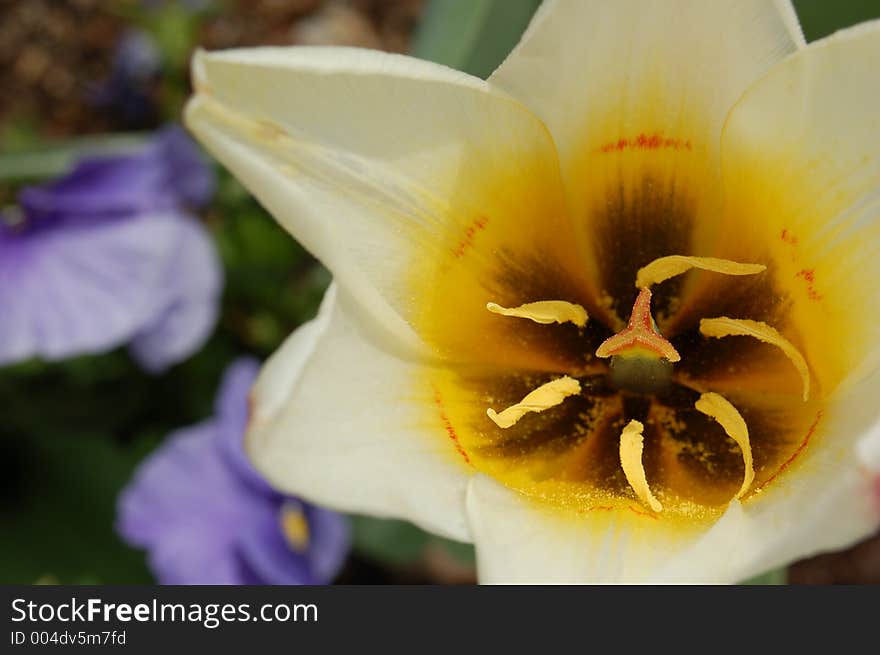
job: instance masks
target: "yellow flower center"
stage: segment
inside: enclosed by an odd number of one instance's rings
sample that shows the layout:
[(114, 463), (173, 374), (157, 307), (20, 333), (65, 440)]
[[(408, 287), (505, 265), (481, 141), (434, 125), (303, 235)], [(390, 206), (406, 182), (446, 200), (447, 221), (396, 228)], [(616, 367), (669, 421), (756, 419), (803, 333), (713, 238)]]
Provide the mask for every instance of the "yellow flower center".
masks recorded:
[(846, 308), (856, 305), (850, 287), (843, 288), (832, 270), (820, 267), (808, 231), (779, 223), (791, 202), (799, 208), (802, 189), (766, 188), (767, 178), (737, 180), (736, 192), (722, 195), (703, 146), (691, 139), (693, 148), (584, 150), (584, 163), (571, 173), (566, 205), (553, 191), (552, 170), (526, 166), (480, 179), (480, 194), (462, 192), (449, 201), (456, 223), (431, 244), (433, 256), (414, 260), (407, 293), (416, 330), (436, 355), (435, 364), (423, 370), (413, 393), (427, 396), (425, 423), (445, 455), (544, 505), (586, 513), (597, 512), (684, 528), (717, 519), (734, 498), (745, 503), (794, 475), (808, 458), (800, 456), (826, 441), (827, 403), (863, 348), (857, 320), (846, 320)]
[[(730, 275), (750, 275), (764, 272), (765, 266), (755, 264), (744, 264), (713, 258), (667, 256), (654, 261), (639, 270), (636, 283), (640, 288), (627, 327), (600, 343), (595, 357), (611, 359), (608, 378), (610, 385), (625, 396), (656, 396), (662, 401), (674, 383), (672, 364), (681, 360), (681, 356), (672, 344), (661, 334), (651, 313), (651, 292), (649, 287), (694, 268)], [(755, 477), (752, 452), (747, 425), (738, 410), (720, 394), (709, 392), (700, 395), (694, 404), (696, 410), (717, 421), (743, 455), (743, 482), (734, 497), (740, 498), (748, 491)], [(488, 416), (500, 429), (510, 428), (530, 413), (544, 412), (583, 392), (580, 382), (572, 377), (566, 376), (545, 383), (500, 413), (491, 408), (486, 411)], [(732, 335), (749, 336), (778, 347), (795, 365), (803, 380), (803, 400), (807, 402), (809, 393), (809, 369), (798, 350), (773, 328), (758, 321), (723, 318), (701, 320), (700, 330), (705, 336), (720, 337)], [(662, 505), (651, 491), (642, 459), (644, 447), (643, 424), (633, 417), (620, 434), (619, 453), (621, 467), (628, 483), (637, 498), (654, 512), (662, 512)], [(489, 302), (486, 309), (504, 316), (527, 318), (542, 324), (571, 322), (583, 329), (589, 316), (581, 306), (563, 301), (536, 301), (511, 310)]]
[[(795, 345), (769, 324), (746, 317), (711, 316), (700, 318), (696, 335), (683, 342), (682, 354), (662, 333), (652, 313), (652, 287), (694, 269), (730, 276), (755, 276), (764, 273), (766, 266), (718, 259), (673, 255), (657, 258), (637, 271), (637, 292), (628, 322), (614, 333), (598, 339), (606, 328), (578, 303), (559, 299), (533, 299), (510, 308), (492, 300), (485, 304), (487, 313), (528, 337), (519, 339), (520, 344), (541, 343), (533, 331), (546, 329), (545, 338), (556, 342), (565, 329), (565, 341), (583, 343), (583, 363), (564, 372), (547, 365), (547, 372), (486, 373), (466, 368), (434, 380), (434, 402), (440, 411), (445, 430), (466, 462), (523, 492), (584, 511), (624, 507), (649, 517), (705, 517), (716, 514), (733, 499), (748, 498), (774, 479), (804, 445), (755, 408), (762, 390), (733, 394), (733, 402), (693, 373), (718, 367), (705, 346), (716, 342), (721, 360), (732, 355), (715, 340), (727, 337), (749, 337), (749, 342), (771, 346), (788, 360), (788, 370), (800, 377), (799, 409), (787, 404), (797, 430), (811, 431), (819, 417), (809, 400), (811, 375), (806, 360)], [(485, 400), (482, 420), (471, 413), (476, 398)], [(695, 351), (694, 338), (702, 339), (698, 355), (687, 356)], [(749, 387), (751, 381), (745, 375), (739, 387)], [(739, 352), (754, 354), (739, 341)], [(746, 398), (741, 412), (736, 400)]]

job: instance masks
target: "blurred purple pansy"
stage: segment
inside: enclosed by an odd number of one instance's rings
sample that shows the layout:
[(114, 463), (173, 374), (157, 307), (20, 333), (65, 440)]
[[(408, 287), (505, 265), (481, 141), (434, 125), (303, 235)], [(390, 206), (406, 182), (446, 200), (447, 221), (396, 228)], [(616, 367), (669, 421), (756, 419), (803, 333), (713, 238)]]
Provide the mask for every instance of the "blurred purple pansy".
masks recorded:
[(187, 210), (205, 205), (213, 194), (215, 183), (212, 173), (187, 135), (178, 126), (164, 129), (142, 149), (132, 154), (82, 160), (70, 173), (49, 184), (24, 189), (19, 196), (20, 207), (0, 213), (0, 303), (5, 311), (0, 326), (0, 365), (36, 356), (52, 361), (76, 355), (103, 352), (127, 343), (143, 368), (157, 372), (185, 358), (201, 346), (215, 325), (223, 275), (210, 235)]
[(248, 416), (248, 393), (260, 366), (254, 359), (241, 358), (228, 367), (215, 403), (215, 416), (201, 423), (177, 431), (143, 463), (119, 498), (117, 530), (129, 544), (147, 549), (149, 565), (161, 584), (324, 584), (333, 580), (350, 548), (348, 524), (343, 516), (273, 491), (252, 467), (244, 454), (243, 438)]
[(113, 115), (123, 126), (134, 127), (149, 125), (154, 121), (157, 113), (156, 93), (162, 70), (162, 54), (156, 42), (147, 32), (140, 30), (129, 30), (123, 33), (117, 44), (108, 77), (90, 89), (89, 98), (93, 105), (111, 110)]

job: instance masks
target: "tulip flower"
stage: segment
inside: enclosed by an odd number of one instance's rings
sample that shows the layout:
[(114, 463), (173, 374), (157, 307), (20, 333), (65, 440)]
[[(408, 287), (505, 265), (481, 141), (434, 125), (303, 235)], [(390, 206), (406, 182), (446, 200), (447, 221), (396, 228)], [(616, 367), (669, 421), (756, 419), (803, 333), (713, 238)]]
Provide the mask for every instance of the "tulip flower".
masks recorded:
[(247, 447), (256, 466), (279, 488), (337, 508), (407, 519), (447, 537), (475, 543), (482, 582), (733, 582), (810, 554), (851, 544), (880, 526), (880, 446), (879, 405), (880, 127), (875, 110), (880, 93), (880, 22), (862, 25), (806, 46), (791, 5), (783, 0), (557, 1), (545, 2), (514, 51), (486, 81), (408, 57), (342, 48), (269, 48), (198, 54), (194, 63), (195, 94), (185, 114), (189, 128), (334, 275), (336, 284), (315, 321), (292, 335), (266, 366), (253, 392)]

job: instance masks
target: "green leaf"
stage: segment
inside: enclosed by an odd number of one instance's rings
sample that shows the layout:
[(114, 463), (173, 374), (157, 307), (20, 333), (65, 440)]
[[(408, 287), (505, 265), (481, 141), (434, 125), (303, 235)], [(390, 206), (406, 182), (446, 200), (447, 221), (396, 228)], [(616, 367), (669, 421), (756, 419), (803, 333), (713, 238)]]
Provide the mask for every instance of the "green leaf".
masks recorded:
[(392, 566), (407, 564), (417, 560), (432, 537), (417, 527), (405, 521), (375, 518), (366, 516), (352, 516), (351, 521), (353, 536), (353, 547), (355, 551), (364, 556)]
[(487, 77), (501, 62), (517, 42), (539, 4), (541, 0), (432, 0), (428, 5), (416, 36), (413, 51), (415, 56), (449, 66), (482, 77)]
[(0, 511), (3, 538), (0, 542), (0, 582), (29, 584), (51, 582), (65, 584), (96, 583), (143, 583), (151, 581), (142, 554), (126, 546), (114, 532), (115, 504), (118, 492), (130, 477), (135, 466), (154, 443), (156, 439), (143, 439), (134, 444), (115, 443), (104, 435), (35, 432), (26, 435), (5, 431), (0, 436), (0, 446), (5, 489)]
[(826, 0), (793, 0), (805, 37), (809, 42), (830, 34), (837, 30), (865, 21), (880, 17), (880, 8), (876, 0), (849, 0), (845, 2), (830, 2)]
[(783, 585), (787, 584), (787, 568), (780, 568), (769, 571), (765, 573), (746, 580), (740, 583), (743, 585)]
[(117, 133), (108, 135), (81, 137), (49, 144), (36, 148), (24, 150), (8, 149), (0, 155), (0, 180), (17, 180), (40, 179), (57, 176), (67, 171), (78, 158), (89, 156), (123, 154), (137, 150), (147, 142), (149, 135), (137, 133)]
[(461, 564), (475, 566), (476, 562), (475, 548), (472, 544), (464, 543), (437, 536), (432, 536), (432, 542), (440, 546), (456, 561)]

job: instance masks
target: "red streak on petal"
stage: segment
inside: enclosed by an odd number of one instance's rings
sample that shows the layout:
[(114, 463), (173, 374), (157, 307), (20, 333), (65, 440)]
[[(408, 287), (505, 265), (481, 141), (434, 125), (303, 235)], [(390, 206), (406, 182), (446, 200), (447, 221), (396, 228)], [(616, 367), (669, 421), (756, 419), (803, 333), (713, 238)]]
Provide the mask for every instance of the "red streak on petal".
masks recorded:
[(440, 392), (434, 386), (434, 401), (438, 408), (440, 413), (440, 417), (444, 427), (448, 435), (453, 442), (457, 450), (467, 464), (471, 464), (470, 459), (460, 442), (458, 436), (447, 415), (444, 408)]
[(643, 511), (636, 508), (632, 506), (628, 506), (628, 509), (634, 513), (640, 516), (647, 517), (656, 520), (658, 519), (658, 516)]
[(596, 507), (582, 508), (577, 509), (578, 514), (585, 514), (596, 511), (612, 511), (616, 508), (612, 506), (594, 506)]
[(472, 245), (475, 237), (477, 233), (485, 228), (490, 220), (485, 216), (478, 216), (465, 230), (464, 235), (452, 252), (455, 258), (461, 258)]
[(256, 399), (252, 390), (247, 395), (247, 408), (245, 428), (245, 435), (252, 429), (256, 411)]
[[(576, 511), (580, 514), (585, 514), (597, 511), (613, 511), (619, 508), (618, 507), (602, 505), (604, 506), (598, 506), (586, 508), (581, 508)], [(638, 515), (656, 520), (658, 519), (658, 516), (641, 510), (633, 506), (627, 506), (627, 509)]]
[(807, 446), (810, 439), (814, 433), (820, 420), (824, 414), (820, 409), (817, 413), (815, 420), (811, 425), (804, 439), (792, 455), (781, 466), (773, 475), (756, 488), (756, 491), (764, 488), (776, 479), (784, 470), (788, 468)]
[(797, 245), (798, 241), (797, 237), (791, 232), (785, 228), (781, 231), (780, 238), (781, 240), (792, 245)]
[(815, 269), (802, 269), (797, 272), (795, 276), (804, 280), (807, 285), (807, 295), (813, 300), (820, 300), (822, 296), (817, 291), (815, 287)]
[(665, 137), (660, 133), (647, 134), (641, 133), (634, 138), (620, 138), (602, 145), (599, 150), (603, 153), (621, 152), (627, 150), (646, 150), (651, 151), (665, 149), (679, 151), (681, 150), (692, 151), (692, 144), (690, 140)]

